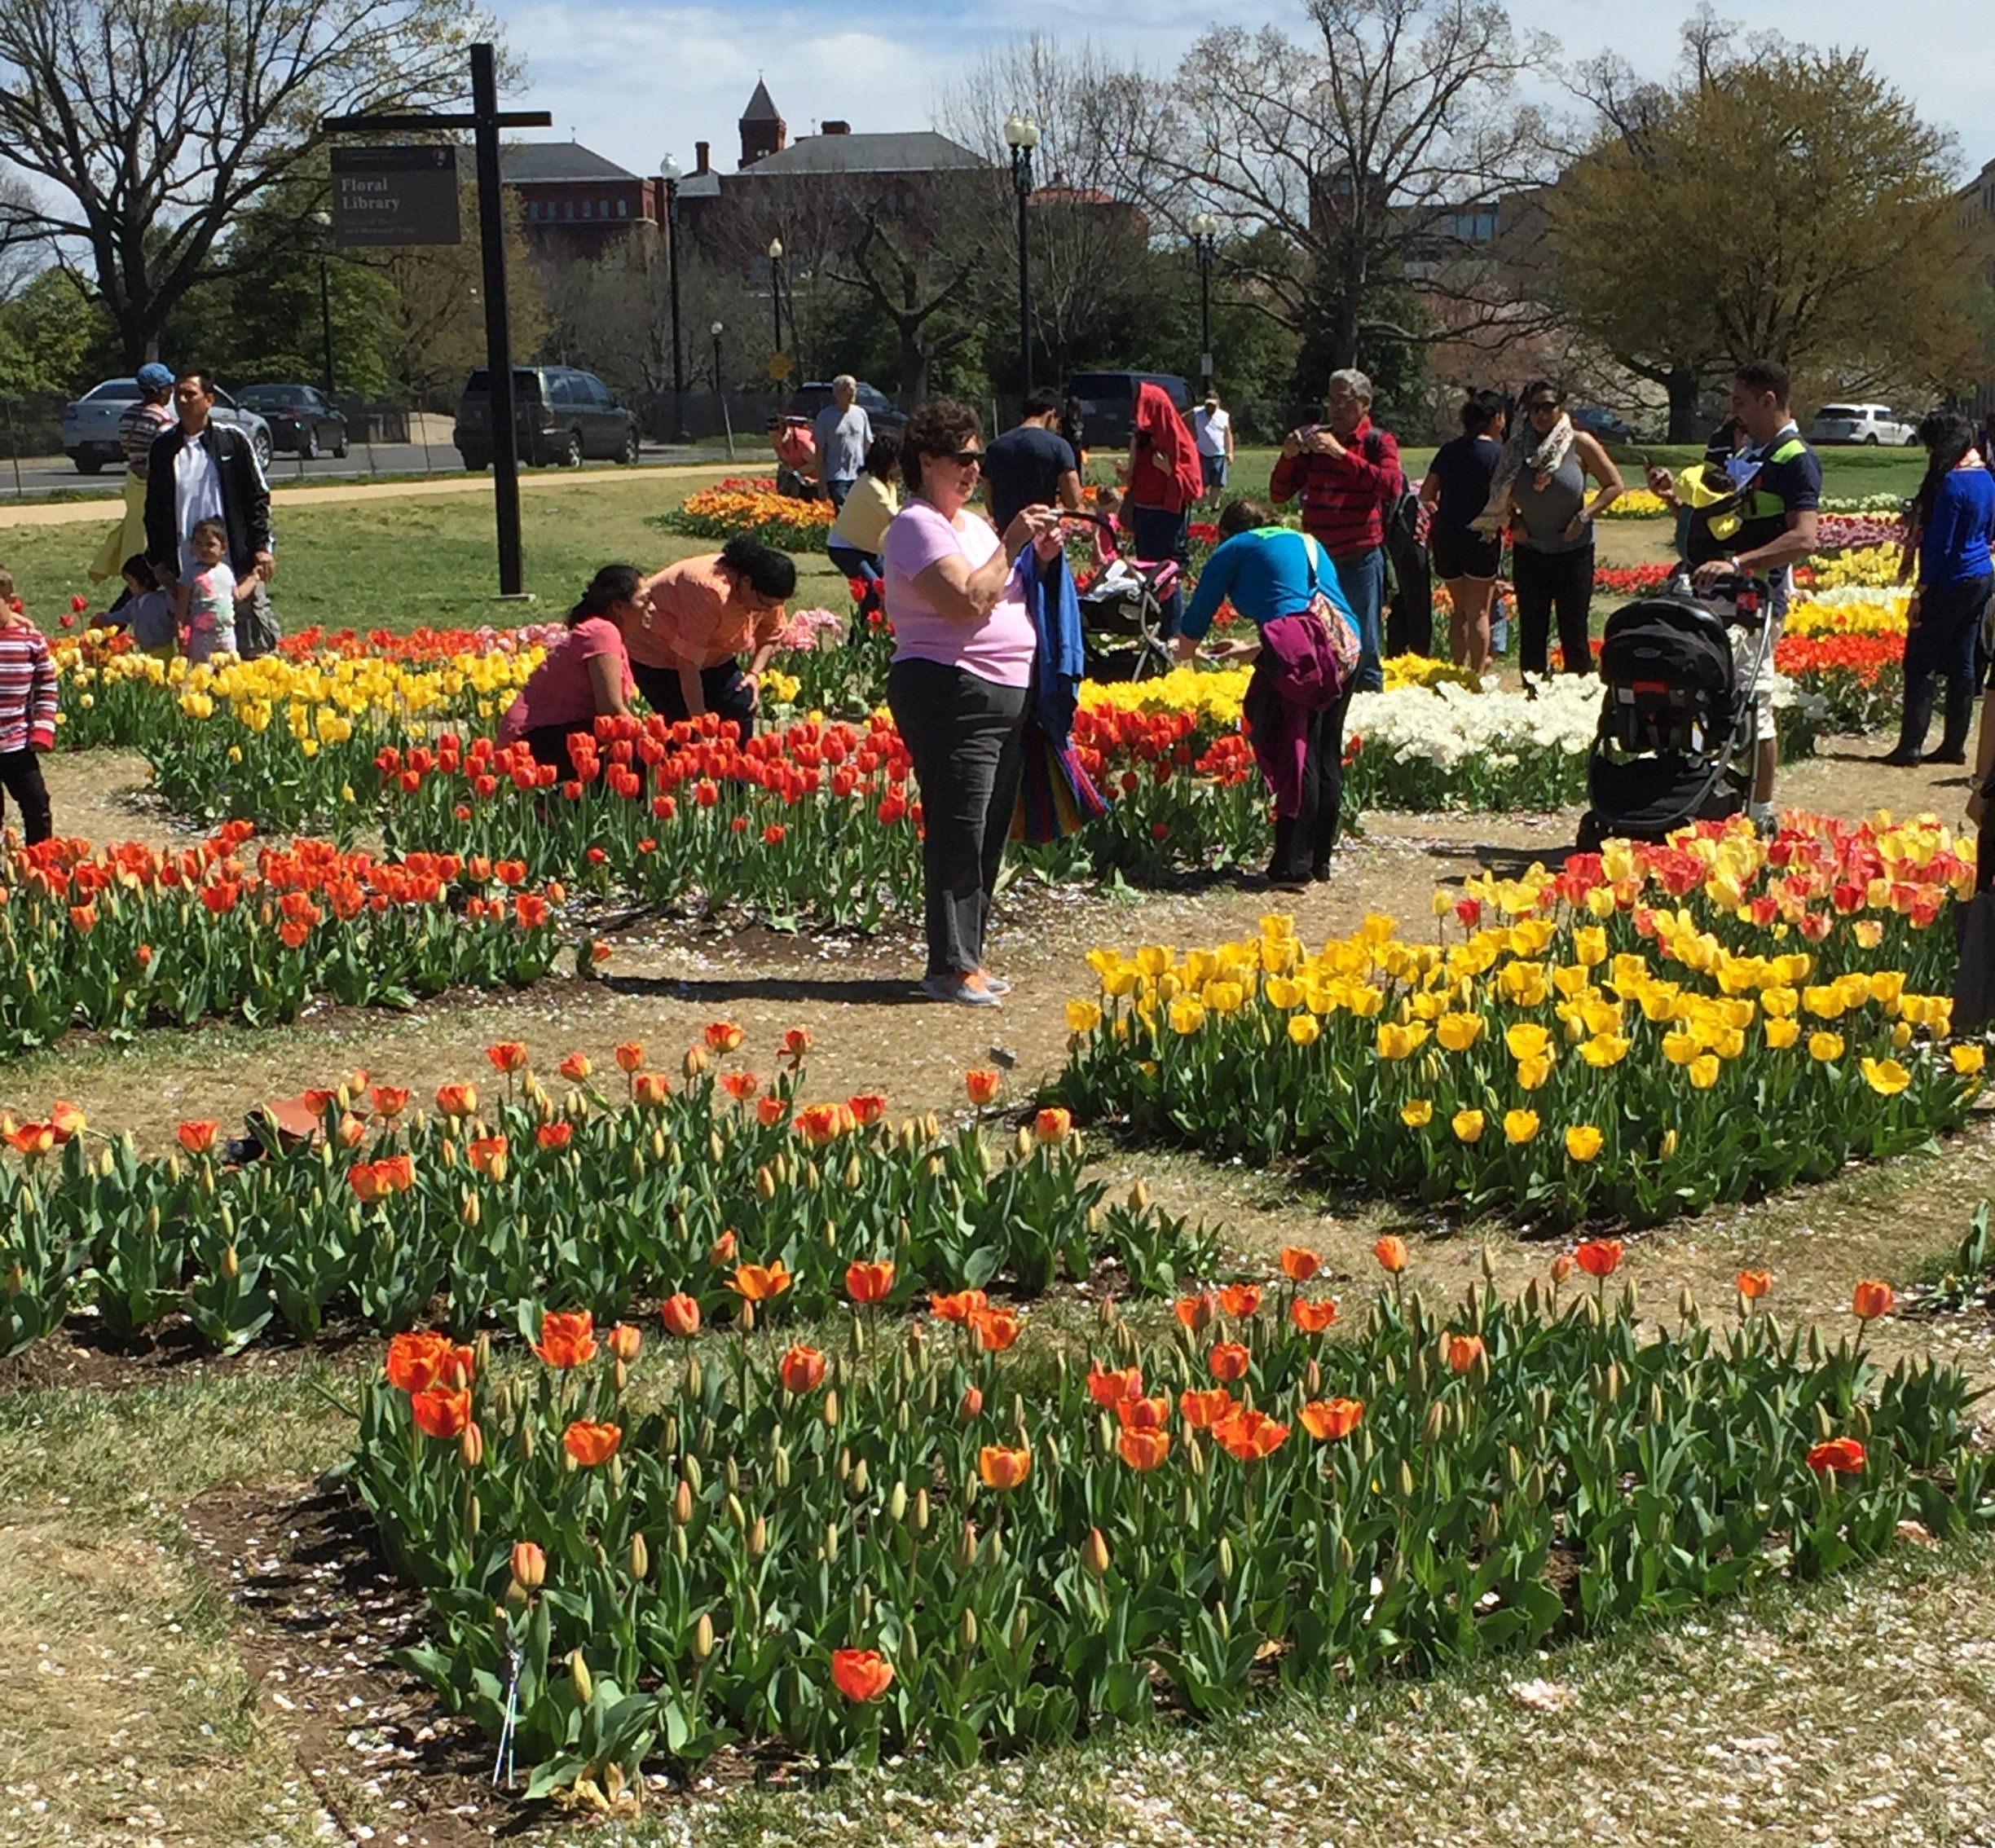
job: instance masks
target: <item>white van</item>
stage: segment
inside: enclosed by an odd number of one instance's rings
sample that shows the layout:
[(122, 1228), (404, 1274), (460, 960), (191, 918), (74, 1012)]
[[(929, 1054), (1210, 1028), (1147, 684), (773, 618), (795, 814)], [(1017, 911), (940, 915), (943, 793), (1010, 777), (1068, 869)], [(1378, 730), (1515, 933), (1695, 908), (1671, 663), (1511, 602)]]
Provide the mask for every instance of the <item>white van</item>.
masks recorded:
[(1915, 422), (1905, 421), (1889, 406), (1871, 403), (1837, 403), (1821, 406), (1808, 429), (1807, 441), (1816, 445), (1916, 446), (1918, 439)]

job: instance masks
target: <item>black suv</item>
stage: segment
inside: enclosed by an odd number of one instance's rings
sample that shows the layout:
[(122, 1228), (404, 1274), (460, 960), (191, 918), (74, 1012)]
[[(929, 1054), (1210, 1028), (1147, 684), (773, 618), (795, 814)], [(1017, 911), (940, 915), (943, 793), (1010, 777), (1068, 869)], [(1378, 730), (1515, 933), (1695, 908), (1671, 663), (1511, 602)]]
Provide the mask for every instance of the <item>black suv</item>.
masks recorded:
[[(908, 419), (886, 395), (870, 385), (861, 381), (857, 386), (857, 406), (866, 413), (874, 435), (901, 435)], [(794, 390), (783, 407), (783, 415), (806, 418), (814, 422), (818, 415), (834, 402), (830, 381), (806, 381)]]
[(1180, 376), (1130, 372), (1101, 372), (1076, 374), (1067, 382), (1066, 394), (1078, 403), (1086, 442), (1090, 448), (1115, 448), (1126, 446), (1130, 441), (1134, 407), (1139, 384), (1148, 382), (1161, 386), (1181, 414), (1187, 413), (1191, 399), (1187, 381)]
[[(513, 385), (517, 450), (522, 462), (577, 467), (586, 459), (613, 460), (632, 464), (639, 460), (641, 441), (638, 419), (592, 373), (564, 367), (515, 367)], [(488, 372), (482, 367), (471, 373), (458, 405), (453, 440), (467, 469), (482, 470), (491, 461), (491, 419)]]

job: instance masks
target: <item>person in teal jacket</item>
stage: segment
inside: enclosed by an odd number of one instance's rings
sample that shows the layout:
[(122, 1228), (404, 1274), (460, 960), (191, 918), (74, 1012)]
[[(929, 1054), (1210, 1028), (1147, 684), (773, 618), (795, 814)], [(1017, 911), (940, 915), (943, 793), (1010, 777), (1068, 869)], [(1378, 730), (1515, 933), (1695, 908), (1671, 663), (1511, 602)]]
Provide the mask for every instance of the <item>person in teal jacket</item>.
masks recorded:
[[(1260, 628), (1279, 618), (1298, 614), (1320, 592), (1357, 627), (1332, 558), (1316, 538), (1276, 523), (1271, 508), (1244, 498), (1228, 504), (1218, 522), (1222, 543), (1207, 561), (1180, 627), (1176, 645), (1178, 659), (1187, 662), (1200, 652), (1213, 661), (1245, 662), (1260, 653), (1259, 636), (1227, 640), (1199, 649), (1223, 603)], [(1301, 717), (1304, 744), (1299, 788), (1258, 751), (1277, 802), (1274, 849), (1266, 878), (1271, 885), (1293, 891), (1328, 878), (1341, 825), (1345, 723), (1351, 695), (1349, 687), (1335, 705)], [(1257, 675), (1249, 686), (1244, 715), (1250, 729), (1264, 733), (1273, 728), (1272, 692)]]

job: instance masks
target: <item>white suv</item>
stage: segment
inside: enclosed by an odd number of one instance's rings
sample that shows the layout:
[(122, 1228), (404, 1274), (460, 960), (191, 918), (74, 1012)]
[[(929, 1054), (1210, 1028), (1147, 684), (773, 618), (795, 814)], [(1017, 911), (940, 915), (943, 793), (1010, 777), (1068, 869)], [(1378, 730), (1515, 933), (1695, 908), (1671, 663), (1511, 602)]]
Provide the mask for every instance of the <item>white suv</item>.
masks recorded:
[(1917, 424), (1902, 420), (1887, 406), (1872, 403), (1824, 404), (1817, 413), (1807, 433), (1807, 441), (1820, 445), (1917, 446)]

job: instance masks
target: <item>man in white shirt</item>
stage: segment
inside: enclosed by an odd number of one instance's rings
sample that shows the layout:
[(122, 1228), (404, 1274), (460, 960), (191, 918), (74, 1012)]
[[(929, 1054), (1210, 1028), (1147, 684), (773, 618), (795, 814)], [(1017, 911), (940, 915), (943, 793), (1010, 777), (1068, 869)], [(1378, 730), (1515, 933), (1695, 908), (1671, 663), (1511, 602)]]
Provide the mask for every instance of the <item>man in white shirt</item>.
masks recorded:
[(1226, 486), (1235, 449), (1230, 414), (1222, 408), (1218, 392), (1209, 388), (1204, 401), (1193, 413), (1194, 432), (1204, 486), (1204, 504), (1214, 504)]
[(842, 510), (847, 495), (862, 471), (873, 434), (867, 413), (857, 405), (857, 382), (852, 375), (840, 375), (832, 381), (833, 403), (819, 413), (813, 427), (818, 473), (831, 499), (835, 511)]

